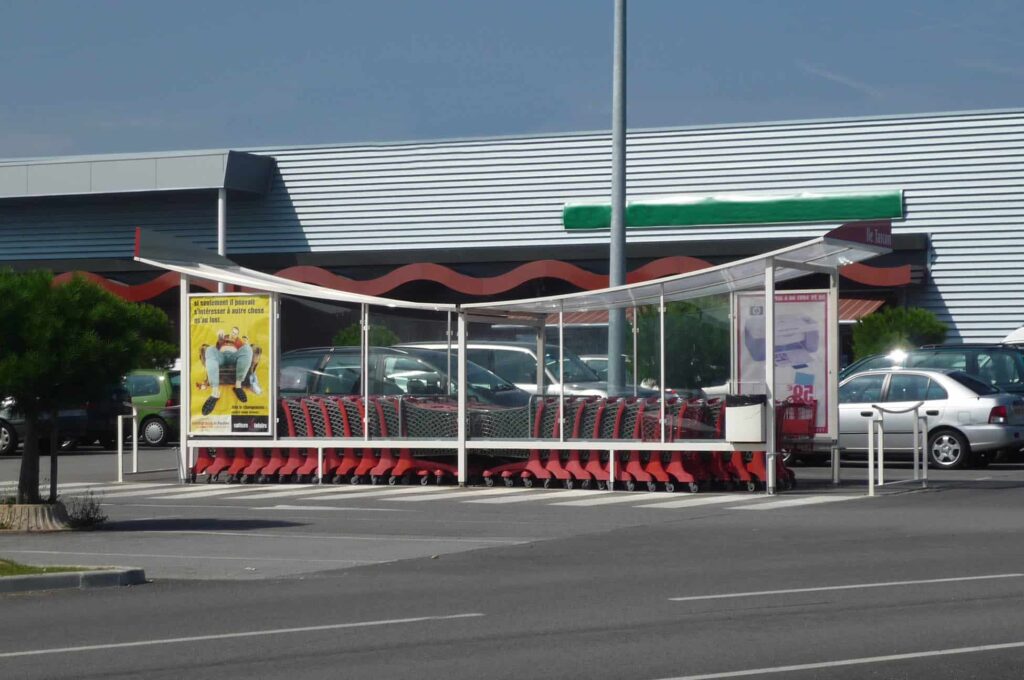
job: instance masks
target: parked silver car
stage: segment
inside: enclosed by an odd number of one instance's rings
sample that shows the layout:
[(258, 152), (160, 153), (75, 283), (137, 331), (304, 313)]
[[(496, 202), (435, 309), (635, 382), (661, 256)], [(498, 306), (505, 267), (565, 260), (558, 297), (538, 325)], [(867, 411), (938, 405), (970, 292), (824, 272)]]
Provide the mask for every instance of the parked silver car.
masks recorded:
[[(839, 391), (840, 447), (846, 452), (859, 454), (867, 451), (868, 425), (874, 403), (897, 411), (923, 401), (920, 412), (927, 417), (927, 449), (932, 465), (942, 468), (955, 468), (970, 464), (983, 464), (1000, 451), (1019, 451), (1024, 444), (1024, 398), (997, 390), (988, 384), (961, 371), (913, 369), (879, 369), (856, 374), (840, 383)], [(884, 437), (886, 454), (911, 455), (913, 448), (913, 413), (884, 415)]]
[[(537, 394), (537, 361), (536, 344), (515, 342), (487, 341), (470, 341), (467, 345), (467, 359), (513, 383), (517, 387), (531, 394)], [(607, 382), (603, 380), (572, 351), (564, 349), (564, 359), (565, 395), (608, 396)], [(559, 346), (550, 344), (545, 347), (544, 368), (545, 394), (554, 395), (560, 394), (559, 373)], [(449, 347), (446, 342), (418, 342), (403, 344), (398, 347), (419, 348), (444, 351)], [(637, 391), (639, 396), (655, 396), (660, 393), (656, 390), (641, 388)]]

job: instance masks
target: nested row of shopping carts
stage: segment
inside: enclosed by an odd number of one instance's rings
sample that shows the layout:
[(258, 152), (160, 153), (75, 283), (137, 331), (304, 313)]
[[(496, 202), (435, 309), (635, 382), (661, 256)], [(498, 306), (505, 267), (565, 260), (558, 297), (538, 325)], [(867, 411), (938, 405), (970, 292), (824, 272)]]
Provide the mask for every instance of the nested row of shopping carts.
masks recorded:
[[(764, 451), (739, 452), (629, 449), (631, 442), (674, 442), (722, 439), (727, 408), (721, 400), (666, 398), (663, 435), (661, 404), (657, 398), (607, 397), (534, 397), (527, 406), (506, 408), (471, 403), (468, 409), (469, 483), (576, 488), (665, 491), (745, 488), (752, 491), (762, 487), (768, 475)], [(351, 446), (270, 448), (199, 449), (192, 477), (235, 483), (255, 483), (446, 484), (458, 480), (453, 447), (435, 449), (409, 448), (381, 448), (374, 439), (455, 440), (458, 434), (458, 402), (449, 397), (370, 396), (367, 401), (358, 396), (317, 395), (279, 400), (279, 431), (282, 438), (352, 439)], [(788, 403), (779, 406), (779, 437), (795, 442), (813, 434), (813, 405)], [(473, 440), (522, 440), (522, 448), (495, 450), (473, 449)], [(795, 485), (795, 477), (778, 455), (775, 462), (780, 487)], [(621, 448), (588, 449), (586, 441), (622, 440)], [(560, 441), (558, 448), (545, 442)]]

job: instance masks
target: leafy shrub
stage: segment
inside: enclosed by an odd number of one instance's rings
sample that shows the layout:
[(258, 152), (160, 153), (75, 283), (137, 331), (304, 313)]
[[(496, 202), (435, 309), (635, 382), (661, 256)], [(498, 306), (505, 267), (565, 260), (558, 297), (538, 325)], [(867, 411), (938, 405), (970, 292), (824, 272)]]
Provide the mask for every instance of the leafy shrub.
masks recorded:
[[(369, 345), (381, 347), (393, 346), (400, 342), (398, 335), (385, 326), (371, 324), (369, 332)], [(334, 346), (359, 346), (361, 342), (361, 331), (359, 323), (354, 323), (336, 333), (332, 340)]]
[(938, 344), (945, 340), (948, 328), (931, 312), (922, 308), (908, 307), (889, 307), (860, 319), (853, 328), (853, 347), (855, 359), (875, 354), (885, 354), (897, 348), (910, 348), (925, 344)]

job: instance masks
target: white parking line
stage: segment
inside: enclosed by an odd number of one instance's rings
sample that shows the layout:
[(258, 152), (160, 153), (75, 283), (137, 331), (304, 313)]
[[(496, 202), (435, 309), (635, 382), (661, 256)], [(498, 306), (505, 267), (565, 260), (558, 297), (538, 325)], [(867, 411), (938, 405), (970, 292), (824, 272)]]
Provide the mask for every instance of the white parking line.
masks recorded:
[(1024, 642), (1008, 643), (985, 645), (881, 656), (856, 658), (822, 662), (752, 669), (666, 678), (661, 680), (716, 680), (720, 679), (793, 672), (797, 671), (832, 668), (857, 665), (880, 663), (963, 654), (1024, 648)]
[[(163, 495), (184, 493), (196, 491), (197, 487), (189, 485), (171, 484), (165, 484), (155, 487), (135, 488), (124, 491), (117, 490), (104, 492), (104, 497), (109, 499), (138, 496), (151, 495)], [(224, 488), (219, 486), (212, 488)]]
[(483, 613), (463, 613), (448, 615), (435, 615), (409, 618), (345, 623), (229, 633), (136, 641), (130, 642), (43, 649), (0, 653), (0, 658), (7, 658), (92, 651), (148, 646), (162, 645), (265, 636), (274, 636), (284, 634), (339, 630), (343, 629), (439, 621), (481, 617)]
[(650, 492), (591, 492), (589, 498), (562, 502), (552, 503), (549, 505), (558, 506), (563, 506), (582, 507), (615, 504), (624, 504), (629, 503), (636, 504), (652, 498)]
[(367, 487), (346, 485), (305, 485), (301, 487), (292, 486), (283, 488), (274, 486), (266, 487), (265, 490), (250, 488), (246, 491), (255, 491), (250, 495), (241, 495), (236, 498), (243, 499), (261, 499), (304, 496), (334, 492), (341, 493), (357, 491), (365, 491)]
[(468, 503), (493, 504), (501, 504), (544, 501), (562, 498), (573, 495), (578, 495), (582, 494), (589, 495), (602, 492), (588, 491), (562, 490), (552, 491), (543, 491), (529, 490), (530, 492), (516, 495), (493, 498), (487, 498), (467, 500), (461, 502)]
[(1008, 573), (1006, 574), (999, 574), (975, 576), (889, 582), (883, 582), (807, 588), (720, 594), (669, 598), (669, 600), (678, 602), (752, 597), (816, 592), (878, 588), (943, 583), (1015, 578), (1024, 577), (1024, 573)]
[(447, 493), (421, 496), (381, 499), (397, 502), (419, 502), (452, 499), (462, 499), (467, 500), (474, 497), (479, 498), (493, 497), (502, 495), (525, 492), (529, 490), (522, 488), (501, 488), (499, 489), (464, 489)]
[(734, 494), (722, 495), (701, 495), (687, 495), (675, 500), (646, 504), (636, 506), (641, 508), (672, 509), (731, 503), (754, 503), (761, 502), (769, 497), (762, 495), (751, 495), (746, 497)]
[(861, 498), (865, 496), (849, 496), (827, 495), (822, 495), (818, 496), (810, 496), (763, 502), (758, 504), (746, 506), (738, 506), (728, 509), (751, 510), (770, 510), (843, 501)]
[(428, 494), (449, 491), (451, 487), (435, 486), (403, 487), (379, 487), (358, 486), (354, 487), (344, 487), (332, 489), (326, 488), (319, 494), (310, 494), (304, 499), (320, 501), (337, 499), (346, 501), (355, 498), (368, 498), (377, 497), (382, 499), (386, 497), (417, 494)]

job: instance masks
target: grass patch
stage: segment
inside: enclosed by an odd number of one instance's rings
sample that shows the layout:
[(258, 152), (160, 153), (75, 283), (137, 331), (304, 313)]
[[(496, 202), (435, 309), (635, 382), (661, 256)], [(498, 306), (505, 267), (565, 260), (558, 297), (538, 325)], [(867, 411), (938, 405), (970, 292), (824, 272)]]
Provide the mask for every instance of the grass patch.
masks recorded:
[(87, 571), (91, 570), (90, 568), (80, 567), (58, 566), (51, 566), (41, 567), (21, 564), (13, 561), (0, 558), (0, 577), (55, 573)]

